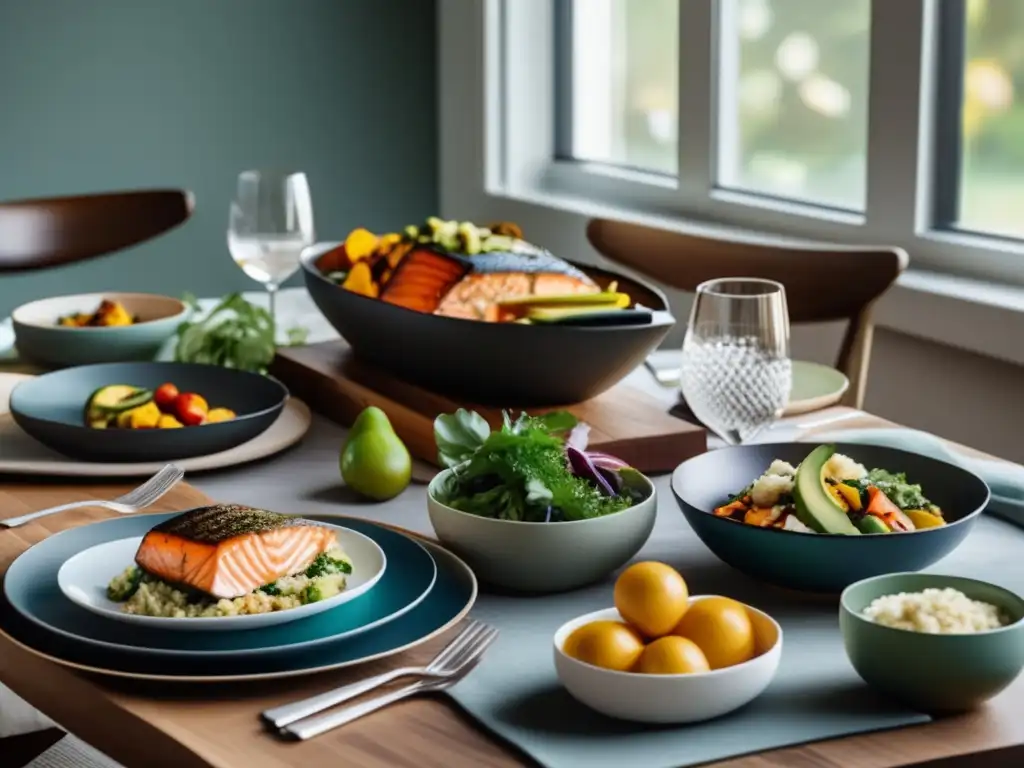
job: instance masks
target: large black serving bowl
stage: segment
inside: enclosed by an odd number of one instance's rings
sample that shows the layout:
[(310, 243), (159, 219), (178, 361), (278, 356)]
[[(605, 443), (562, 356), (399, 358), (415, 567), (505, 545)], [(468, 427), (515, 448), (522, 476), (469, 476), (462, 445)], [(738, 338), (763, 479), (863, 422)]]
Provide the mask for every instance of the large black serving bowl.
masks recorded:
[[(101, 462), (135, 462), (164, 461), (209, 455), (233, 448), (259, 435), (271, 426), (283, 408), (289, 394), (287, 389), (275, 379), (248, 372), (209, 365), (155, 362), (127, 362), (72, 367), (29, 379), (17, 385), (10, 396), (10, 411), (15, 421), (26, 433), (57, 452), (79, 460)], [(181, 392), (194, 392), (205, 398), (211, 407), (225, 407), (235, 411), (237, 417), (230, 421), (173, 429), (91, 429), (84, 424), (84, 408), (91, 394), (101, 387), (114, 384), (124, 384), (153, 389), (165, 382), (173, 382)]]
[(849, 456), (869, 468), (882, 468), (895, 472), (905, 472), (910, 483), (920, 483), (926, 496), (943, 509), (946, 526), (900, 534), (843, 535), (809, 534), (751, 526), (712, 514), (714, 509), (762, 474), (776, 457), (797, 466), (815, 446), (808, 443), (779, 443), (730, 447), (706, 453), (682, 463), (672, 475), (672, 490), (682, 511), (699, 538), (724, 562), (763, 582), (797, 590), (824, 593), (838, 593), (854, 582), (882, 574), (923, 570), (954, 550), (965, 538), (989, 500), (990, 490), (982, 479), (965, 469), (927, 457), (887, 447), (836, 443), (838, 452)]
[(440, 393), (459, 396), (474, 402), (510, 406), (571, 404), (591, 398), (610, 388), (636, 367), (656, 348), (675, 322), (663, 292), (628, 277), (597, 268), (575, 264), (603, 287), (616, 280), (619, 291), (629, 294), (635, 302), (656, 311), (653, 324), (594, 327), (492, 323), (444, 317), (406, 309), (343, 289), (325, 278), (315, 266), (319, 257), (339, 244), (327, 242), (306, 250), (301, 261), (307, 290), (323, 315), (349, 344), (357, 356), (408, 381)]

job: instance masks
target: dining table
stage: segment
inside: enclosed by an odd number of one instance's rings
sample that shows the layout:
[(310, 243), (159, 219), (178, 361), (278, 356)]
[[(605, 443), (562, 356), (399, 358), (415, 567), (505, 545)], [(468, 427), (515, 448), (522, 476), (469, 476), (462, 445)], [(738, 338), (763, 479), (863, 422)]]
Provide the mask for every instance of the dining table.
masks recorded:
[[(0, 682), (69, 733), (127, 768), (293, 768), (334, 765), (367, 768), (478, 768), (534, 765), (526, 756), (487, 734), (446, 697), (415, 697), (305, 742), (284, 742), (263, 729), (258, 715), (261, 711), (396, 667), (425, 663), (458, 631), (457, 627), (414, 650), (364, 666), (291, 679), (252, 683), (190, 685), (126, 680), (87, 674), (53, 663), (0, 636)], [(155, 512), (187, 509), (213, 501), (240, 503), (292, 513), (357, 516), (431, 538), (424, 483), (416, 481), (397, 498), (377, 504), (360, 500), (345, 487), (339, 476), (339, 453), (346, 435), (345, 427), (314, 414), (310, 430), (299, 446), (259, 462), (189, 476), (148, 511)], [(1024, 676), (979, 710), (918, 725), (795, 746), (714, 763), (715, 768), (768, 768), (776, 765), (833, 768), (893, 768), (906, 765), (955, 766), (1024, 766), (1024, 683)], [(71, 501), (115, 497), (134, 484), (0, 475), (0, 519)], [(111, 517), (114, 513), (93, 506), (37, 520), (29, 524), (0, 532), (0, 574), (31, 545), (64, 529)], [(774, 440), (813, 439), (813, 434), (865, 427), (893, 428), (892, 423), (861, 411), (838, 406), (785, 419), (772, 428)], [(694, 536), (672, 498), (669, 475), (653, 478), (660, 498), (657, 521), (646, 551), (671, 549), (673, 540)], [(672, 402), (677, 396), (641, 368), (629, 376), (638, 384)], [(289, 298), (304, 312), (301, 296)], [(326, 330), (319, 329), (312, 338), (321, 341)], [(5, 765), (0, 740), (0, 767)]]

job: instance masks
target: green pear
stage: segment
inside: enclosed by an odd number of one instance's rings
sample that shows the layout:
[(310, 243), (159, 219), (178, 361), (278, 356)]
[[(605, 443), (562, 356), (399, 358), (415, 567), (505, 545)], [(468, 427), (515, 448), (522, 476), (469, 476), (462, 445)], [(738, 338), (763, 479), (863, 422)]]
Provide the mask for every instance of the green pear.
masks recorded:
[(339, 463), (342, 477), (347, 485), (361, 495), (377, 501), (384, 501), (399, 495), (410, 483), (412, 463), (409, 451), (395, 432), (386, 414), (379, 408), (371, 406), (363, 410), (354, 422), (342, 449)]

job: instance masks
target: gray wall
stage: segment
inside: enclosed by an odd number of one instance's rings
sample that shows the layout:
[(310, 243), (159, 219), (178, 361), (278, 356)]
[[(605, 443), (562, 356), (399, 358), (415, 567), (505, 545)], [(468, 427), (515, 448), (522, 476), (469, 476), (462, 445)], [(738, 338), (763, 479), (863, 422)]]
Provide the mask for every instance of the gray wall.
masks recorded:
[(175, 295), (187, 290), (216, 296), (235, 289), (259, 289), (231, 261), (225, 245), (227, 210), (237, 173), (249, 167), (284, 167), (305, 170), (310, 178), (319, 239), (339, 239), (354, 225), (384, 228), (419, 220), (437, 208), (434, 2), (429, 0), (0, 0), (0, 200), (155, 186), (191, 188), (197, 199), (196, 213), (183, 227), (147, 244), (81, 265), (27, 275), (0, 277), (0, 318), (25, 300), (63, 293), (110, 290), (146, 290)]

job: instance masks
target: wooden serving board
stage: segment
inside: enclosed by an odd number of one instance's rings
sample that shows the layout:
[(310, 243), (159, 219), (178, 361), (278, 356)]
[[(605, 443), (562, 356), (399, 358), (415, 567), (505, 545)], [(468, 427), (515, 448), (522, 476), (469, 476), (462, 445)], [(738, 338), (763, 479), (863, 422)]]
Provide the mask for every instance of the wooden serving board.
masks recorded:
[[(461, 402), (417, 386), (358, 360), (344, 341), (337, 341), (280, 349), (270, 371), (313, 409), (338, 422), (349, 426), (364, 407), (377, 406), (385, 412), (414, 457), (436, 465), (436, 448), (433, 435), (433, 422), (437, 415), (465, 408), (478, 411), (494, 428), (501, 424), (501, 409)], [(595, 398), (562, 408), (527, 408), (528, 412), (539, 413), (566, 409), (591, 426), (589, 448), (614, 454), (645, 473), (669, 472), (684, 460), (707, 451), (706, 433), (704, 429), (669, 415), (663, 403), (629, 384), (620, 384)]]

